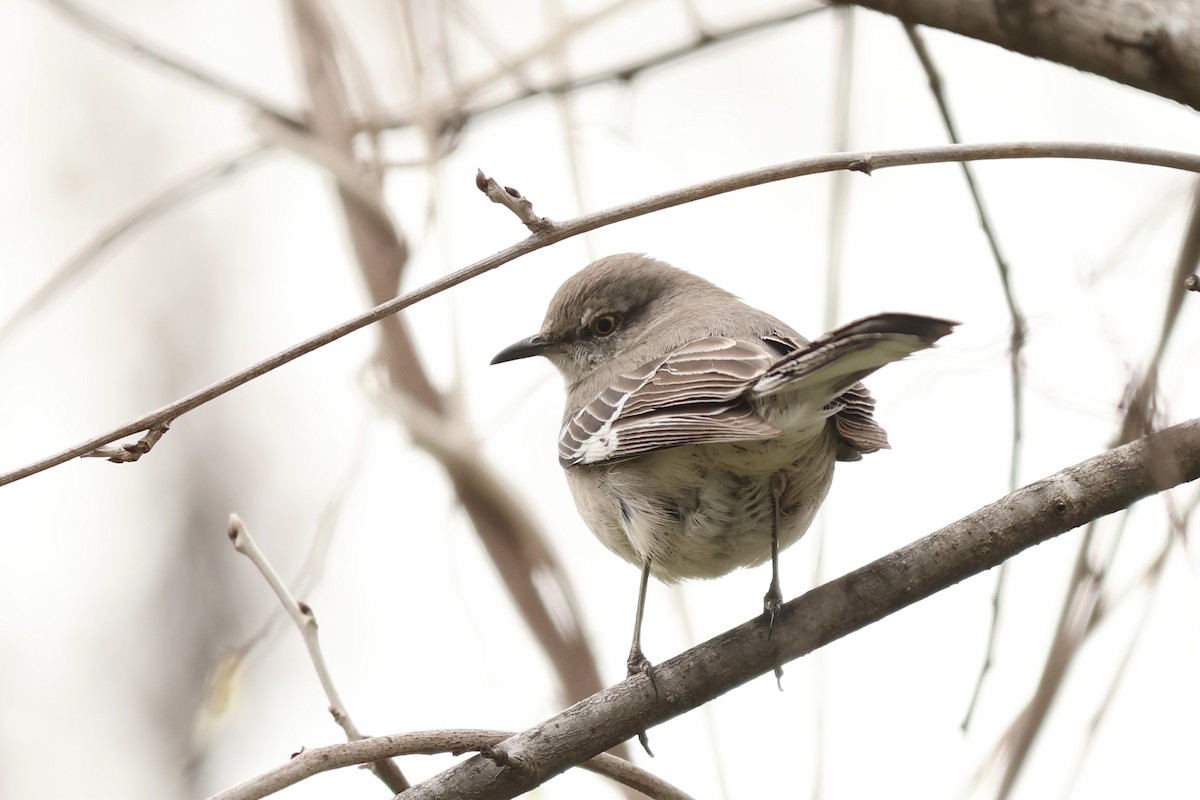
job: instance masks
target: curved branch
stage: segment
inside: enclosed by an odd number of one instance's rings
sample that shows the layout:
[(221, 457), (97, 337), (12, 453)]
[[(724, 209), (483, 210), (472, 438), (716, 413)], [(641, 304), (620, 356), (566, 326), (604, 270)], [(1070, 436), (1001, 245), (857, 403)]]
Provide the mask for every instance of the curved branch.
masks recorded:
[[(511, 736), (511, 732), (490, 730), (448, 729), (369, 738), (303, 751), (282, 765), (213, 796), (208, 800), (258, 800), (321, 772), (377, 761), (403, 755), (454, 753), (490, 748)], [(581, 767), (633, 788), (652, 798), (664, 800), (690, 800), (689, 795), (650, 773), (627, 761), (608, 754), (602, 754), (582, 763)]]
[(412, 305), (537, 250), (587, 232), (664, 209), (755, 186), (798, 177), (844, 169), (866, 173), (882, 168), (963, 161), (1044, 158), (1091, 159), (1157, 166), (1200, 173), (1200, 154), (1126, 145), (1098, 143), (1028, 142), (940, 146), (887, 151), (866, 151), (819, 156), (724, 177), (586, 215), (564, 222), (552, 222), (543, 230), (480, 261), (391, 300), (117, 428), (21, 467), (0, 475), (0, 486), (31, 476), (116, 441), (170, 421), (242, 385), (300, 357)]
[(692, 709), (752, 679), (984, 570), (990, 569), (1027, 548), (1126, 507), (1148, 495), (1200, 478), (1200, 419), (1193, 419), (1090, 459), (1030, 485), (868, 565), (814, 589), (782, 606), (769, 635), (761, 616), (654, 667), (654, 686), (647, 675), (638, 675), (586, 699), (533, 728), (523, 732), (399, 795), (404, 800), (511, 798), (526, 792), (572, 766), (648, 728)]

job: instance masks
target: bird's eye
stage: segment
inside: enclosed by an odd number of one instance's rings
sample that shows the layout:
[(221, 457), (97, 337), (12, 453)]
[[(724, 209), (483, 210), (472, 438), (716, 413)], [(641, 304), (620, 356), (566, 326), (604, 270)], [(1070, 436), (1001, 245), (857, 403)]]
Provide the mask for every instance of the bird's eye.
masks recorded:
[(598, 315), (591, 320), (590, 329), (595, 336), (604, 337), (611, 335), (618, 328), (619, 322), (618, 318), (614, 314), (608, 313)]

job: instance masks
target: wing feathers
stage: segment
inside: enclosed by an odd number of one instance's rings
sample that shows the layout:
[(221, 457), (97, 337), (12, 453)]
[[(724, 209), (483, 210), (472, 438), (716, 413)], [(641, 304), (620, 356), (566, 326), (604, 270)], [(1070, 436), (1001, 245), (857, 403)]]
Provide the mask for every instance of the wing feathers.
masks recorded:
[(623, 459), (651, 451), (692, 444), (762, 440), (777, 437), (783, 432), (755, 409), (782, 404), (803, 414), (830, 409), (839, 439), (839, 459), (850, 460), (888, 446), (886, 434), (872, 419), (875, 401), (858, 381), (880, 367), (929, 346), (952, 330), (954, 322), (906, 314), (883, 314), (853, 322), (808, 343), (777, 333), (751, 339), (711, 337), (691, 342), (663, 357), (621, 374), (591, 401), (568, 416), (561, 433), (559, 446), (560, 462), (565, 466)]

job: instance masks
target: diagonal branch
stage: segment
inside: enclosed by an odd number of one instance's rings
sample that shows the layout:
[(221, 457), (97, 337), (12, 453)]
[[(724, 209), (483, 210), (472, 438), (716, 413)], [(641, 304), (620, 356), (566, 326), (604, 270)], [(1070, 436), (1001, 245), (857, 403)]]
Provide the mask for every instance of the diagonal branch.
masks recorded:
[(273, 115), (294, 125), (301, 126), (301, 121), (292, 112), (268, 99), (255, 94), (250, 90), (181, 57), (138, 39), (134, 34), (71, 0), (41, 0), (61, 12), (65, 18), (96, 38), (156, 65), (199, 85), (265, 113)]
[[(1112, 554), (1106, 560), (1105, 567), (1098, 569), (1093, 565), (1092, 548), (1093, 531), (1090, 525), (1088, 534), (1082, 538), (1060, 612), (1058, 624), (1037, 685), (1030, 699), (1014, 720), (1002, 743), (1006, 756), (997, 792), (998, 799), (1009, 796), (1025, 766), (1037, 735), (1045, 725), (1051, 705), (1062, 689), (1068, 670), (1100, 614), (1101, 593)], [(1193, 204), (1168, 291), (1159, 339), (1154, 353), (1126, 408), (1116, 444), (1126, 443), (1152, 430), (1155, 423), (1155, 399), (1157, 395), (1159, 366), (1171, 339), (1181, 310), (1185, 277), (1200, 261), (1200, 181), (1194, 187)]]
[(769, 638), (761, 616), (655, 667), (656, 693), (647, 676), (640, 674), (572, 706), (558, 715), (497, 745), (487, 756), (475, 756), (398, 796), (403, 800), (424, 800), (452, 797), (464, 800), (492, 800), (514, 797), (648, 727), (680, 715), (788, 661), (793, 660), (971, 576), (992, 568), (1030, 547), (1128, 506), (1147, 496), (1200, 478), (1200, 419), (1194, 419), (1089, 459), (1023, 488), (899, 550), (785, 604), (776, 618)]
[[(411, 424), (412, 415), (401, 415), (416, 443), (438, 459), (519, 612), (555, 670), (567, 702), (588, 696), (603, 686), (589, 643), (583, 634), (570, 587), (541, 530), (527, 513), (508, 497), (495, 470), (474, 451), (469, 468), (421, 435), (431, 430), (444, 431), (446, 441), (475, 440), (466, 418), (438, 392), (420, 359), (405, 319), (398, 314), (382, 319), (379, 362), (387, 379), (388, 396), (430, 421), (424, 427)], [(382, 176), (377, 162), (357, 163), (353, 146), (354, 128), (342, 61), (347, 60), (335, 42), (335, 21), (317, 0), (292, 0), (291, 9), (310, 104), (311, 128), (319, 148), (361, 175), (360, 190), (352, 193), (340, 179), (337, 190), (355, 256), (372, 303), (384, 303), (395, 296), (410, 253), (404, 236), (384, 212)]]
[[(615, 0), (611, 5), (569, 21), (543, 41), (495, 70), (456, 89), (451, 97), (425, 102), (428, 108), (442, 108), (443, 126), (449, 129), (462, 125), (466, 119), (498, 110), (537, 96), (571, 94), (581, 89), (608, 83), (628, 83), (639, 75), (662, 66), (694, 57), (701, 51), (824, 11), (823, 7), (806, 5), (761, 17), (721, 30), (703, 27), (690, 40), (639, 59), (586, 74), (566, 77), (520, 88), (516, 93), (493, 99), (486, 92), (503, 81), (511, 80), (514, 72), (551, 51), (576, 33), (625, 6), (632, 5), (637, 0)], [(422, 109), (409, 108), (374, 119), (358, 119), (359, 129), (403, 128), (421, 123)], [(488, 98), (471, 102), (471, 98), (481, 96)]]
[[(1021, 364), (1027, 328), (1026, 319), (1018, 304), (1010, 277), (1011, 269), (1001, 250), (971, 164), (963, 162), (960, 167), (982, 231), (992, 256), (1010, 318), (1009, 357), (1011, 416), (1010, 460), (1008, 487), (1010, 491), (1017, 487), (1023, 431), (1024, 396)], [(943, 88), (941, 74), (918, 28), (905, 21), (902, 26), (924, 71), (948, 137), (954, 144), (962, 141)], [(1006, 565), (1002, 565), (997, 572), (992, 598), (992, 612), (983, 662), (961, 726), (965, 731), (969, 727), (985, 681), (993, 663), (1002, 600), (1007, 574)]]
[(792, 178), (846, 169), (869, 174), (876, 169), (971, 160), (1063, 158), (1100, 160), (1149, 165), (1200, 173), (1200, 154), (1121, 144), (1065, 142), (1021, 142), (1009, 143), (954, 145), (884, 151), (865, 151), (818, 156), (723, 177), (585, 215), (563, 222), (552, 222), (544, 230), (457, 271), (390, 300), (130, 422), (0, 475), (0, 486), (34, 475), (121, 439), (171, 421), (275, 369), (406, 308), (539, 249), (609, 225), (722, 194)]
[(221, 183), (226, 179), (260, 163), (270, 146), (258, 141), (231, 155), (224, 156), (168, 184), (113, 221), (56, 268), (45, 281), (9, 318), (0, 323), (0, 343), (56, 298), (62, 296), (72, 284), (82, 281), (90, 271), (96, 269), (101, 258), (152, 222)]

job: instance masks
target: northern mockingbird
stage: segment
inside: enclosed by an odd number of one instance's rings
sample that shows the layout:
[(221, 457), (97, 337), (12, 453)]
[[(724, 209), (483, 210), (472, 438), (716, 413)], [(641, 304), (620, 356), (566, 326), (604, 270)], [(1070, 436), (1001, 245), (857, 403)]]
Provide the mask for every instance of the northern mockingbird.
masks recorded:
[(608, 549), (642, 569), (634, 632), (628, 662), (630, 675), (650, 668), (639, 642), (649, 575), (671, 584), (685, 578), (712, 578), (771, 559), (772, 577), (763, 608), (770, 626), (782, 602), (777, 553), (797, 541), (809, 526), (830, 485), (835, 461), (853, 461), (889, 445), (885, 432), (872, 418), (875, 401), (859, 380), (882, 366), (933, 345), (958, 323), (910, 314), (881, 314), (847, 324), (811, 342), (775, 317), (749, 306), (708, 281), (638, 253), (601, 258), (567, 280), (551, 300), (540, 332), (497, 353), (492, 364), (538, 355), (547, 357), (565, 378), (567, 398), (558, 451), (576, 505), (587, 526)]

